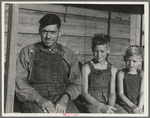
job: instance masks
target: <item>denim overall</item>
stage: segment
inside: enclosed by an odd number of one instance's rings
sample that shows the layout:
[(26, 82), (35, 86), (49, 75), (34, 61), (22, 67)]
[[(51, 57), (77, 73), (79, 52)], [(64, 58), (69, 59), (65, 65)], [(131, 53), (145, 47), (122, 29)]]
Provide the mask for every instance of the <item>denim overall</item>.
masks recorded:
[[(63, 60), (62, 53), (58, 52), (60, 51), (54, 53), (46, 51), (42, 51), (38, 49), (34, 51), (34, 57), (32, 71), (29, 78), (29, 85), (35, 89), (37, 91), (38, 91), (41, 96), (51, 101), (54, 105), (60, 97), (64, 94), (66, 88), (66, 84), (68, 80), (68, 72)], [(42, 109), (35, 104), (37, 103), (33, 103), (29, 102), (31, 103), (25, 104), (23, 106), (23, 112), (30, 112), (35, 113), (33, 112), (39, 113), (43, 113)], [(74, 104), (71, 102), (69, 102), (67, 106), (68, 109), (68, 105), (69, 106), (71, 110), (70, 112), (76, 112), (76, 107), (74, 110)]]
[(92, 66), (91, 62), (87, 62), (87, 63), (89, 66), (91, 70), (91, 71), (88, 78), (89, 82), (88, 81), (89, 85), (88, 93), (92, 96), (97, 100), (100, 102), (105, 103), (106, 103), (108, 99), (109, 85), (111, 78), (111, 69), (112, 65), (109, 63), (108, 62), (107, 69), (102, 70), (98, 69), (95, 69), (93, 65)]
[[(111, 69), (112, 65), (109, 63), (108, 62), (107, 69), (102, 70), (98, 69), (95, 69), (91, 62), (90, 61), (86, 63), (89, 65), (90, 69), (91, 70), (89, 75), (88, 78), (88, 93), (98, 101), (102, 103), (106, 104), (107, 100), (108, 100), (109, 86), (111, 78)], [(86, 103), (86, 105), (84, 107), (84, 112), (87, 113), (101, 113), (101, 111), (96, 107), (95, 106), (88, 103)]]
[[(124, 81), (123, 79), (124, 86), (124, 93), (125, 95), (130, 101), (136, 105), (138, 105), (138, 98), (140, 90), (141, 80), (142, 79), (141, 75), (141, 71), (139, 70), (137, 70), (137, 74), (133, 75), (129, 73), (128, 73), (126, 69), (123, 69), (124, 75)], [(132, 109), (123, 102), (120, 100), (119, 99), (119, 104), (129, 113), (133, 113)]]

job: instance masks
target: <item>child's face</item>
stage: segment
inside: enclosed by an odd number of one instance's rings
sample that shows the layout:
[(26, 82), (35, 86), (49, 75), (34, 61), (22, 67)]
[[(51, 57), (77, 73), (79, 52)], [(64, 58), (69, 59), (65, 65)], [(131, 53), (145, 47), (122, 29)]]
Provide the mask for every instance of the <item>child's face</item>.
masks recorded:
[(138, 56), (131, 56), (127, 58), (126, 59), (126, 66), (129, 71), (136, 71), (137, 70), (139, 65), (142, 63), (142, 59)]
[(110, 47), (109, 46), (105, 44), (106, 45), (97, 45), (94, 47), (93, 48), (93, 53), (94, 57), (98, 62), (102, 62), (106, 60), (107, 55), (110, 51)]

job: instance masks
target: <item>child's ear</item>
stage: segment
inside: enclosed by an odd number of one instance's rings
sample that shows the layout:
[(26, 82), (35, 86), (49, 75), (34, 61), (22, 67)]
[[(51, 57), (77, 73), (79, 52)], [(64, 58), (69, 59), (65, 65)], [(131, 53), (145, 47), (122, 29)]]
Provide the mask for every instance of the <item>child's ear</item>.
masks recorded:
[(143, 60), (144, 59), (140, 59), (139, 64), (142, 64)]

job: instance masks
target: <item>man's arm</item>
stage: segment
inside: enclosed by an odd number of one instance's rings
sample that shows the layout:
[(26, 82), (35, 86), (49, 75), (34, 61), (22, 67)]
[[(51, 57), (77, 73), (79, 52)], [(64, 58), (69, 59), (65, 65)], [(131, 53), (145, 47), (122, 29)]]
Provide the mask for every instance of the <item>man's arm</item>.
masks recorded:
[(79, 94), (80, 96), (82, 89), (82, 80), (81, 73), (79, 67), (78, 60), (75, 54), (73, 53), (75, 52), (70, 51), (65, 53), (68, 53), (64, 55), (65, 60), (68, 60), (66, 61), (70, 63), (68, 63), (70, 67), (69, 67), (70, 69), (70, 73), (69, 78), (67, 83), (67, 87), (63, 96), (57, 101), (56, 106), (56, 112), (59, 113), (64, 113), (66, 112), (67, 104), (70, 101), (68, 100), (72, 100), (78, 97)]
[(112, 74), (110, 82), (110, 88), (109, 92), (108, 105), (113, 106), (114, 106), (116, 99), (116, 94), (115, 90), (116, 84), (115, 85), (116, 81), (116, 78), (117, 68), (113, 66), (112, 67), (111, 72)]
[(68, 60), (69, 64), (70, 72), (68, 81), (66, 91), (65, 89), (65, 94), (66, 92), (68, 96), (69, 94), (70, 100), (72, 100), (76, 98), (81, 94), (82, 88), (82, 78), (81, 73), (79, 67), (79, 63), (77, 57), (74, 52), (70, 51), (72, 52), (69, 52), (69, 54), (65, 55), (67, 60)]
[(28, 82), (28, 78), (26, 77), (28, 77), (30, 72), (29, 67), (29, 62), (31, 57), (32, 59), (32, 55), (30, 54), (29, 53), (27, 48), (23, 48), (25, 49), (22, 49), (19, 55), (18, 54), (16, 69), (17, 67), (16, 72), (16, 94), (21, 101), (24, 102), (28, 101), (35, 102), (37, 97), (39, 97), (40, 96), (38, 92), (34, 90), (35, 89), (31, 87)]

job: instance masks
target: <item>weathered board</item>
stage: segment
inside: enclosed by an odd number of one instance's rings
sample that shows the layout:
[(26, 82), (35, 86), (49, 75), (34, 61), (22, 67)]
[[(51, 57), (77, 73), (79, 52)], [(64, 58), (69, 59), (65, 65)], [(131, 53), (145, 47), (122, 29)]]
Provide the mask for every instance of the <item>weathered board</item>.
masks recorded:
[[(92, 54), (91, 47), (91, 45), (92, 37), (88, 37), (84, 38), (86, 37), (64, 36), (60, 36), (58, 42), (58, 43), (62, 43), (61, 44), (70, 48), (75, 51), (76, 54)], [(128, 39), (121, 39), (123, 40), (117, 39), (111, 39), (110, 46), (111, 46), (111, 50), (110, 55), (123, 55), (124, 53), (124, 52), (130, 43), (130, 40)], [(17, 43), (18, 47), (18, 51), (23, 47), (30, 44), (41, 41), (40, 36), (40, 35), (24, 34), (19, 34)]]

